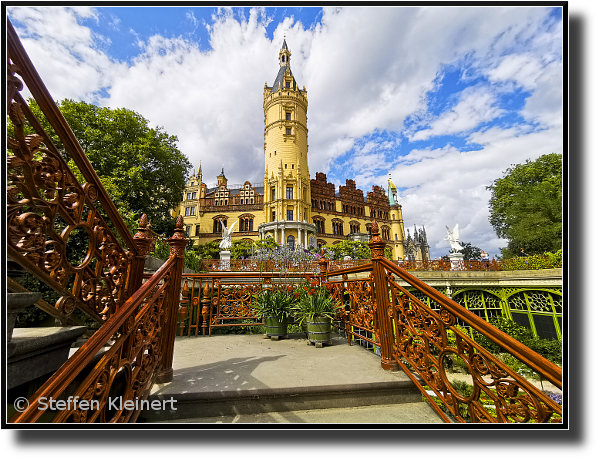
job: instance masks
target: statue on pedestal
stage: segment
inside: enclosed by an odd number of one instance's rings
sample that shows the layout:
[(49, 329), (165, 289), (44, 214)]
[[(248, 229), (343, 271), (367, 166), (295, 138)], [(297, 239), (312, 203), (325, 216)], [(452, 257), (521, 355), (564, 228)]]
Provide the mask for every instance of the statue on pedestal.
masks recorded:
[(457, 222), (452, 232), (446, 225), (447, 233), (447, 237), (444, 239), (449, 241), (451, 248), (451, 253), (458, 253), (463, 247), (459, 243), (459, 228)]
[(225, 226), (222, 220), (220, 220), (222, 228), (222, 240), (219, 245), (220, 248), (226, 250), (230, 249), (232, 246), (231, 235), (234, 231), (233, 229), (238, 220), (234, 223), (228, 228)]

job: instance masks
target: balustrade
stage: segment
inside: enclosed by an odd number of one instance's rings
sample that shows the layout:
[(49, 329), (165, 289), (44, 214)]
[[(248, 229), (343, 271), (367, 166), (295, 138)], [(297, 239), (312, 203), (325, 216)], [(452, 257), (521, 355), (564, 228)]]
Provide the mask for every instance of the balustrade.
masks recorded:
[[(7, 247), (10, 258), (62, 296), (54, 306), (42, 304), (45, 310), (56, 308), (55, 316), (65, 323), (72, 322), (70, 315), (77, 307), (101, 326), (29, 399), (29, 407), (11, 418), (8, 423), (36, 422), (51, 406), (48, 401), (74, 402), (67, 407), (53, 406), (59, 409), (53, 416), (52, 422), (134, 422), (142, 406), (114, 408), (113, 400), (144, 402), (155, 380), (168, 381), (172, 376), (172, 357), (185, 244), (182, 216), (177, 219), (175, 235), (169, 241), (171, 248), (169, 259), (150, 279), (143, 283), (143, 272), (146, 256), (153, 241), (146, 215), (142, 215), (137, 233), (132, 236), (67, 123), (48, 92), (27, 55), (11, 23), (7, 20), (8, 77), (7, 82), (7, 117), (11, 124), (11, 135), (7, 137)], [(26, 86), (60, 140), (61, 150), (56, 147), (20, 93)], [(82, 260), (76, 260), (72, 255), (70, 238), (77, 233), (88, 245)], [(73, 160), (86, 182), (82, 186), (68, 165), (67, 159)], [(9, 285), (16, 290), (22, 290), (12, 279)]]
[[(467, 335), (456, 325), (459, 321), (486, 337), (541, 376), (561, 389), (562, 383), (562, 369), (534, 352), (382, 256), (384, 245), (378, 236), (378, 225), (374, 222), (372, 228), (373, 239), (370, 244), (373, 254), (372, 265), (327, 272), (327, 285), (334, 296), (344, 303), (345, 309), (341, 311), (338, 319), (346, 324), (346, 331), (351, 325), (372, 330), (380, 346), (382, 367), (391, 369), (395, 362), (412, 380), (444, 421), (450, 422), (449, 413), (457, 422), (558, 422), (562, 421), (562, 407), (531, 383)], [(444, 364), (446, 358), (460, 359), (467, 367), (472, 380), (472, 392), (467, 395), (459, 393), (448, 379)], [(424, 295), (440, 307), (437, 312), (419, 299)], [(445, 410), (441, 409), (421, 383), (429, 387)], [(401, 286), (395, 281), (396, 277), (408, 283), (412, 289)], [(348, 280), (349, 273), (358, 274), (361, 278)]]

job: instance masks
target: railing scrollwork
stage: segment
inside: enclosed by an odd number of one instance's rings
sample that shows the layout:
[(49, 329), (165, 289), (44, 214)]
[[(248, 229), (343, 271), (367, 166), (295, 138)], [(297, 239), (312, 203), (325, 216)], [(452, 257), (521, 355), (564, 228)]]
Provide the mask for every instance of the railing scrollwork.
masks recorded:
[[(329, 271), (327, 285), (333, 296), (348, 294), (352, 300), (350, 310), (345, 312), (345, 318), (370, 310), (370, 296), (360, 296), (356, 287), (365, 281), (347, 281), (348, 274), (370, 273), (373, 278), (376, 301), (372, 319), (373, 331), (380, 340), (382, 366), (389, 368), (389, 355), (411, 379), (444, 421), (483, 423), (562, 423), (562, 406), (464, 333), (456, 323), (465, 324), (499, 345), (504, 350), (561, 389), (562, 369), (529, 349), (379, 254), (374, 258), (371, 266)], [(464, 394), (452, 386), (444, 366), (445, 359), (464, 361), (472, 380), (470, 393)], [(440, 307), (437, 312), (420, 300), (424, 295)], [(378, 226), (373, 221), (371, 246), (377, 243)], [(396, 282), (397, 277), (410, 285), (410, 290)], [(388, 310), (380, 309), (388, 298)], [(382, 329), (385, 325), (393, 333), (387, 333)], [(377, 270), (385, 275), (376, 277)], [(434, 397), (425, 388), (430, 387)]]

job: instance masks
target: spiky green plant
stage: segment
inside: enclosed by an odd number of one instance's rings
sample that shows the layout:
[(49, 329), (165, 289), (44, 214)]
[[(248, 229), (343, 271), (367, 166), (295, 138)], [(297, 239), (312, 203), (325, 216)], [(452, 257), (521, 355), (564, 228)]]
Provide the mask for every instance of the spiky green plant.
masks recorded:
[(292, 306), (294, 302), (294, 298), (288, 291), (284, 290), (273, 291), (271, 290), (265, 290), (254, 296), (253, 308), (256, 312), (258, 317), (274, 317), (281, 321), (292, 313)]
[(302, 325), (304, 321), (313, 321), (315, 317), (325, 317), (332, 319), (338, 309), (342, 307), (341, 302), (332, 298), (329, 292), (323, 287), (314, 286), (302, 291), (299, 297), (299, 301), (295, 307), (295, 315)]

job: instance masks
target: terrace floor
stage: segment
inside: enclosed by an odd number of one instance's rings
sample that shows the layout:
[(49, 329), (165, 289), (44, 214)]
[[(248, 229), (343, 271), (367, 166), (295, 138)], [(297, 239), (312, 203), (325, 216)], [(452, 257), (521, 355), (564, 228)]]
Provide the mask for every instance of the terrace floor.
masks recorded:
[(289, 338), (277, 340), (266, 339), (261, 335), (214, 335), (210, 337), (177, 337), (175, 342), (173, 368), (174, 376), (172, 382), (155, 385), (149, 400), (166, 400), (174, 398), (176, 411), (159, 412), (145, 411), (140, 417), (140, 422), (221, 423), (441, 423), (440, 419), (427, 404), (409, 378), (402, 372), (385, 371), (381, 368), (380, 357), (358, 345), (349, 346), (346, 338), (332, 334), (333, 344), (318, 348), (308, 344), (304, 333), (289, 334)]

